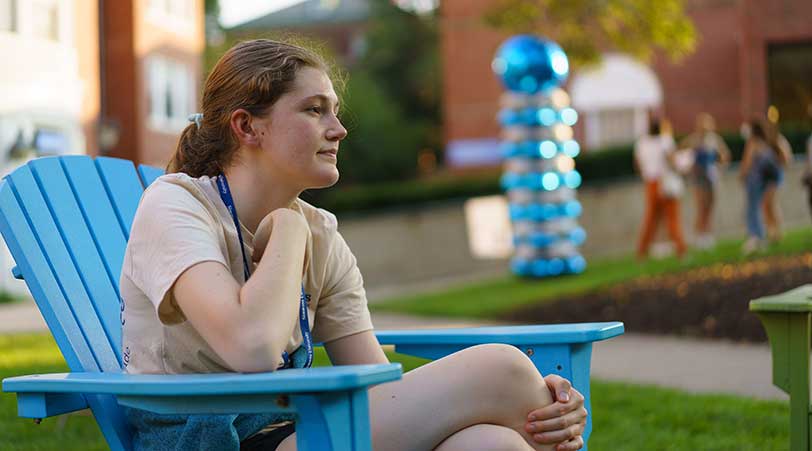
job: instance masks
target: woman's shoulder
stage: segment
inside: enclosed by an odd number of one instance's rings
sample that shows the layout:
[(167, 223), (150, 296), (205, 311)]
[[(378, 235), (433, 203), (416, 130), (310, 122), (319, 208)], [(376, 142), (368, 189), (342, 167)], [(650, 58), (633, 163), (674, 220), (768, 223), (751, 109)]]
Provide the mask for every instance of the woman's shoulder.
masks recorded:
[(197, 179), (184, 173), (169, 173), (156, 178), (145, 190), (139, 204), (139, 210), (169, 210), (181, 207), (198, 209), (202, 208), (209, 210), (215, 208), (207, 191), (216, 190), (210, 177), (204, 176)]
[(338, 224), (337, 217), (332, 213), (324, 209), (316, 207), (301, 199), (297, 198), (295, 202), (299, 210), (305, 217), (310, 227), (312, 232), (320, 232), (328, 236), (333, 235), (337, 232)]

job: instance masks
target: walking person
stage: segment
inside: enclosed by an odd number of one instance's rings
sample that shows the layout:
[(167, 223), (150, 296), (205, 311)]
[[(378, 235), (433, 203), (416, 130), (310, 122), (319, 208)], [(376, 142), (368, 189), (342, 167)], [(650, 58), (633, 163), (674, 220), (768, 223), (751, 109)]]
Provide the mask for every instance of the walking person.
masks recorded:
[(648, 257), (650, 246), (660, 221), (665, 216), (668, 234), (674, 245), (676, 255), (681, 258), (685, 254), (686, 247), (683, 237), (679, 213), (680, 201), (684, 185), (680, 176), (675, 169), (673, 160), (675, 149), (674, 139), (671, 135), (662, 133), (661, 123), (660, 119), (654, 119), (650, 122), (648, 133), (637, 140), (634, 147), (634, 158), (635, 166), (645, 185), (645, 209), (637, 252), (638, 258), (644, 258)]
[(713, 235), (712, 218), (713, 208), (716, 197), (720, 166), (726, 165), (730, 160), (730, 150), (722, 138), (715, 132), (715, 120), (709, 113), (701, 113), (696, 117), (696, 130), (681, 141), (680, 148), (689, 149), (693, 155), (693, 163), (690, 173), (694, 188), (696, 204), (695, 238), (697, 247), (703, 249), (711, 248), (716, 243)]
[(752, 120), (749, 125), (749, 135), (746, 142), (740, 170), (740, 178), (745, 185), (746, 195), (746, 217), (748, 237), (743, 246), (742, 250), (746, 255), (766, 247), (767, 229), (762, 213), (767, 218), (771, 240), (780, 239), (780, 214), (775, 197), (778, 188), (783, 181), (784, 171), (791, 157), (786, 139), (779, 135), (773, 125), (761, 120)]

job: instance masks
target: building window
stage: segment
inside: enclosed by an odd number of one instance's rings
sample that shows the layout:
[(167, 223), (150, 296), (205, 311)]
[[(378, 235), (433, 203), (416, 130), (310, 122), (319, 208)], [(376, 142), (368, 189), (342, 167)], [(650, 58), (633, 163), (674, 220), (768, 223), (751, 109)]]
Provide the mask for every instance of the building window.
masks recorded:
[(31, 3), (31, 26), (32, 34), (36, 37), (49, 40), (58, 41), (60, 36), (59, 29), (59, 3), (55, 0), (36, 0)]
[(768, 68), (768, 74), (769, 104), (777, 109), (778, 119), (782, 125), (808, 128), (808, 122), (812, 117), (812, 62), (812, 41), (798, 43), (769, 45), (767, 62)]
[(152, 128), (159, 131), (171, 133), (176, 133), (185, 127), (194, 102), (194, 86), (191, 69), (185, 64), (181, 62), (162, 57), (152, 57), (147, 61), (148, 105), (149, 124)]
[(17, 15), (16, 0), (0, 0), (0, 31), (15, 32), (17, 31), (17, 22), (16, 24)]
[(600, 140), (602, 146), (617, 144), (627, 144), (635, 140), (634, 118), (635, 114), (633, 109), (623, 109), (603, 110), (598, 113), (600, 124)]
[(147, 17), (152, 23), (176, 32), (186, 33), (193, 27), (197, 3), (197, 0), (149, 0)]

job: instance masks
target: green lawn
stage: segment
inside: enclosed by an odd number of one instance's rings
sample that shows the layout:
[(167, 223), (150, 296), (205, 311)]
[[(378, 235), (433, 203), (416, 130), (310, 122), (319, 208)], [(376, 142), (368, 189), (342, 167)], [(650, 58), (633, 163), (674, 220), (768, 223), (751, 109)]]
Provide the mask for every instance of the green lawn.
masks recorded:
[[(596, 428), (590, 443), (593, 450), (641, 451), (726, 450), (735, 451), (788, 449), (788, 432), (789, 411), (787, 402), (766, 402), (728, 396), (689, 395), (678, 391), (614, 383), (593, 382), (592, 413)], [(107, 448), (95, 423), (90, 415), (78, 414), (43, 420), (40, 426), (29, 420), (16, 417), (16, 400), (12, 394), (0, 394), (0, 450), (102, 450)], [(0, 335), (0, 378), (26, 374), (66, 371), (66, 367), (51, 337), (43, 334), (26, 335)], [(419, 366), (425, 360), (390, 354), (390, 358), (403, 363), (406, 370)], [(324, 364), (327, 356), (322, 351), (317, 353), (317, 362)]]
[(714, 249), (706, 251), (693, 251), (682, 261), (672, 258), (639, 262), (633, 256), (590, 261), (586, 271), (579, 275), (535, 280), (518, 278), (511, 275), (439, 291), (389, 299), (371, 305), (372, 310), (430, 316), (481, 318), (493, 318), (519, 307), (554, 299), (562, 296), (585, 292), (643, 276), (651, 276), (684, 271), (690, 269), (724, 263), (734, 263), (769, 255), (784, 255), (797, 254), (812, 250), (812, 229), (805, 228), (789, 232), (780, 243), (773, 245), (767, 250), (746, 258), (740, 252), (742, 240), (729, 240), (721, 242)]

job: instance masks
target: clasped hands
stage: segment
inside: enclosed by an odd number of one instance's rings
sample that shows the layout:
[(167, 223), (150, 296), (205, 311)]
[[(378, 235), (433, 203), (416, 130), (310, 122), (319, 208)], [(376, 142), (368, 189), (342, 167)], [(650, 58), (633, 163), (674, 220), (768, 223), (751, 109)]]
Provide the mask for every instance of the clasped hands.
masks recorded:
[(554, 403), (529, 413), (525, 425), (525, 430), (532, 435), (534, 441), (541, 444), (556, 444), (556, 451), (575, 451), (583, 447), (584, 443), (582, 435), (585, 429), (588, 412), (584, 406), (584, 396), (573, 388), (569, 381), (557, 375), (549, 375), (544, 378), (546, 384), (552, 395)]

